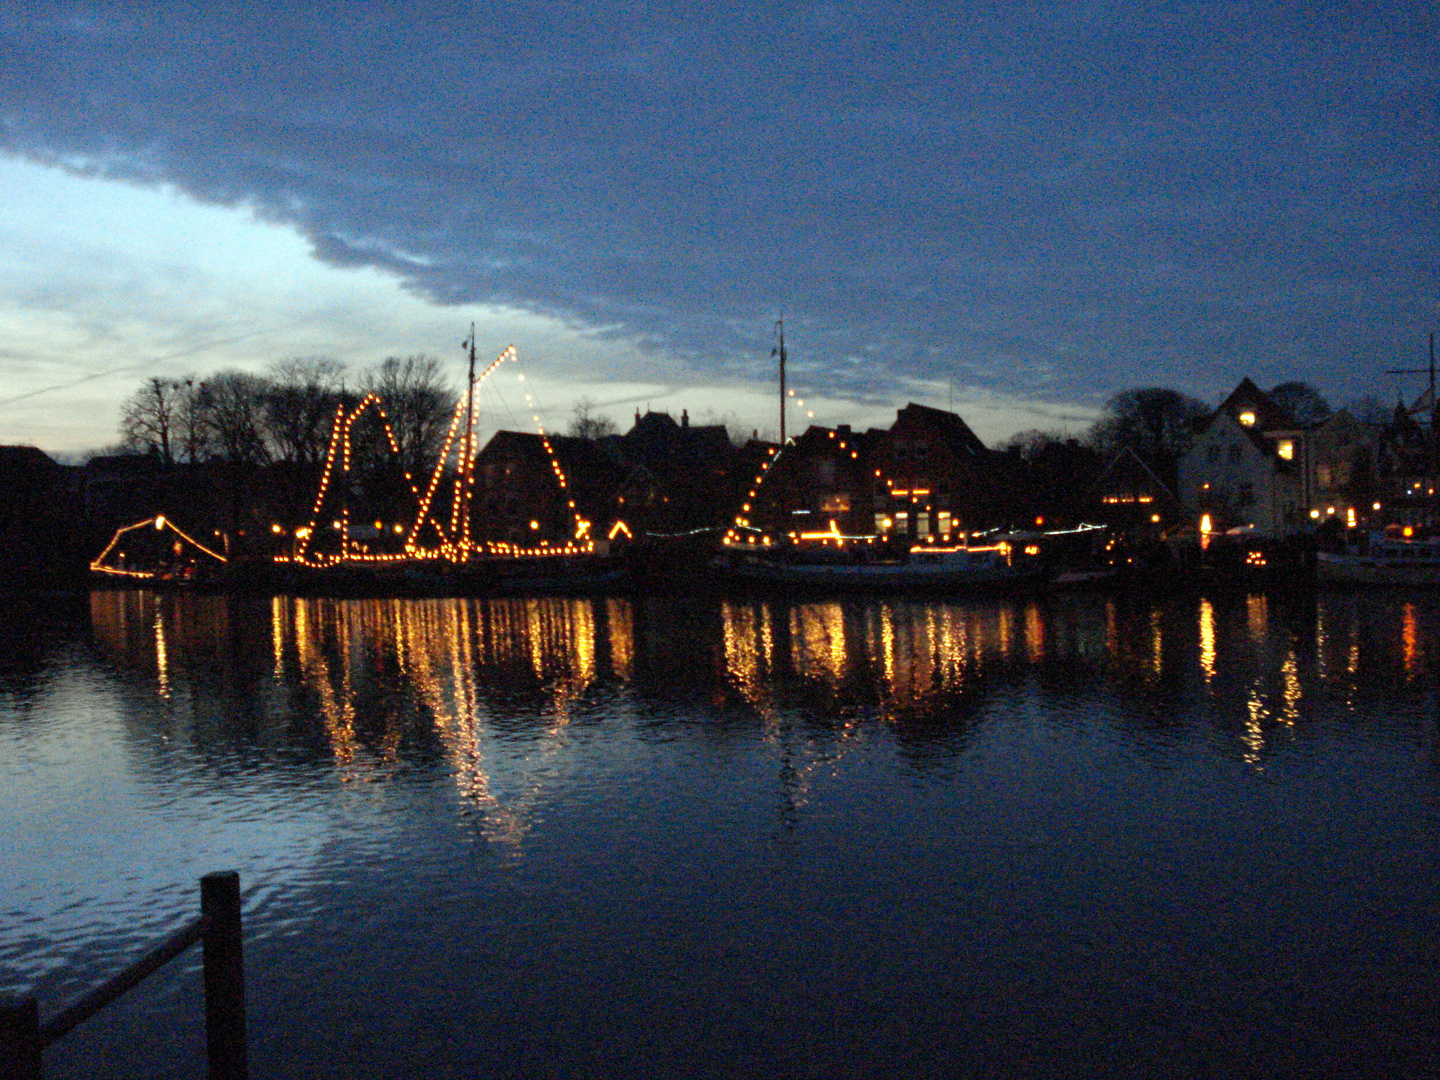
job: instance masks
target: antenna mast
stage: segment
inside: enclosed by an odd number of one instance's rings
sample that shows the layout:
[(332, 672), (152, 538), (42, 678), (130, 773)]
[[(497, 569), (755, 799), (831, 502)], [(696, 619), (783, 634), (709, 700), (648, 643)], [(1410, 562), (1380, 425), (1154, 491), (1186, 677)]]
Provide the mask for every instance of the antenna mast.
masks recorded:
[(1427, 369), (1391, 369), (1386, 374), (1428, 374), (1428, 391), (1430, 418), (1431, 422), (1427, 440), (1426, 473), (1424, 497), (1428, 502), (1433, 517), (1433, 494), (1436, 481), (1437, 461), (1440, 457), (1440, 445), (1437, 441), (1440, 430), (1440, 400), (1437, 400), (1436, 387), (1435, 335), (1432, 331), (1429, 335), (1429, 360)]

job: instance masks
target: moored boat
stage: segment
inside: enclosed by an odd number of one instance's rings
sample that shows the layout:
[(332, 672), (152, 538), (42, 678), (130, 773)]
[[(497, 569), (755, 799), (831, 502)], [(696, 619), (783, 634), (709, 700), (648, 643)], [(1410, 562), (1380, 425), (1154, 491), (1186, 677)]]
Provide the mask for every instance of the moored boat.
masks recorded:
[(1440, 535), (1418, 531), (1410, 527), (1390, 526), (1384, 530), (1362, 533), (1355, 542), (1338, 551), (1319, 551), (1316, 556), (1317, 576), (1322, 583), (1359, 586), (1440, 586)]
[(898, 558), (833, 557), (819, 558), (786, 552), (731, 551), (712, 560), (711, 568), (732, 582), (786, 590), (957, 592), (1024, 587), (1042, 581), (1042, 566), (1038, 561), (1016, 552), (1007, 544), (975, 548), (917, 548)]

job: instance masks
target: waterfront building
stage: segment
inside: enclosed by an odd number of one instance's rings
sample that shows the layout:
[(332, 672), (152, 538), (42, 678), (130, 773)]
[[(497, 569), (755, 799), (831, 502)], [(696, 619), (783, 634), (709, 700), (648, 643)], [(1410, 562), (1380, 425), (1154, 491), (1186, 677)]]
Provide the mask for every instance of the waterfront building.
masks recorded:
[(1342, 408), (1311, 426), (1301, 424), (1246, 377), (1212, 414), (1200, 422), (1190, 447), (1179, 463), (1177, 493), (1186, 512), (1200, 520), (1208, 516), (1211, 528), (1251, 527), (1258, 535), (1278, 537), (1309, 528), (1317, 521), (1335, 517), (1351, 523), (1369, 508), (1364, 502), (1371, 489), (1373, 474), (1373, 440), (1367, 428)]

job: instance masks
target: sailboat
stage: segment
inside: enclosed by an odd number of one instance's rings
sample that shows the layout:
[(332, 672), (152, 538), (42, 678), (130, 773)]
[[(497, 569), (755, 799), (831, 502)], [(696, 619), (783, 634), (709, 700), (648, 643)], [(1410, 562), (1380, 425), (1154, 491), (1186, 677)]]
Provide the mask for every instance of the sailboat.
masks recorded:
[[(1043, 569), (1036, 546), (1005, 541), (972, 547), (943, 525), (943, 532), (930, 533), (928, 507), (925, 527), (912, 536), (903, 525), (882, 535), (869, 531), (876, 492), (891, 489), (869, 454), (866, 442), (843, 427), (832, 430), (813, 427), (794, 439), (787, 438), (786, 347), (782, 320), (776, 324), (778, 342), (771, 355), (779, 360), (781, 442), (765, 459), (722, 542), (723, 550), (711, 560), (710, 569), (734, 584), (784, 591), (903, 591), (948, 592), (1021, 586), (1041, 579)], [(781, 495), (768, 524), (759, 519), (766, 484), (774, 484), (778, 473), (781, 489), (798, 484), (802, 505), (798, 508)], [(811, 475), (824, 477), (825, 491), (815, 492)]]

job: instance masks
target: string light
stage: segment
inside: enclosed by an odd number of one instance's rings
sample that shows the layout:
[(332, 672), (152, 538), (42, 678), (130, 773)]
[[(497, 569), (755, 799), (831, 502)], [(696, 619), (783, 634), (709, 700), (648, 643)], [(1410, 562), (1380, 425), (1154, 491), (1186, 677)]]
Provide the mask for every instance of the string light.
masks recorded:
[[(373, 408), (379, 419), (391, 452), (398, 455), (400, 449), (379, 397), (370, 393), (352, 411), (337, 407), (322, 473), (308, 524), (293, 533), (298, 543), (293, 555), (276, 555), (276, 562), (293, 562), (314, 568), (350, 563), (378, 564), (439, 559), (461, 565), (477, 555), (534, 558), (593, 553), (592, 523), (580, 516), (575, 499), (569, 498), (570, 482), (538, 413), (533, 413), (540, 440), (572, 520), (573, 537), (559, 544), (542, 537), (538, 546), (525, 546), (499, 541), (476, 542), (471, 535), (471, 506), (476, 480), (477, 453), (472, 391), (506, 362), (518, 358), (513, 345), (502, 352), (472, 383), (472, 390), (457, 402), (434, 468), (422, 493), (408, 471), (404, 475), (417, 504), (414, 518), (408, 529), (396, 523), (394, 533), (404, 535), (401, 552), (377, 552), (351, 535), (349, 503), (340, 506), (333, 531), (340, 533), (338, 551), (332, 555), (312, 550), (318, 524), (337, 476), (353, 470), (353, 432), (362, 415)], [(433, 512), (453, 457), (454, 463), (447, 524)], [(384, 523), (375, 521), (377, 539), (385, 535)], [(461, 421), (469, 418), (468, 435), (460, 434)], [(435, 545), (425, 544), (426, 533), (433, 531)], [(534, 406), (533, 394), (526, 393), (526, 402)], [(524, 383), (525, 375), (519, 372), (518, 381)], [(531, 524), (538, 531), (538, 520)]]
[[(104, 549), (88, 564), (91, 571), (107, 574), (142, 579), (152, 579), (160, 576), (159, 570), (147, 570), (108, 565), (106, 560), (118, 546), (124, 536), (141, 529), (151, 528), (160, 532), (168, 530), (180, 538), (181, 542), (189, 545), (222, 564), (228, 561), (226, 556), (209, 548), (184, 532), (162, 514), (118, 529)], [(175, 554), (178, 558), (181, 545), (177, 542)], [(117, 557), (124, 559), (124, 552), (119, 552)]]

